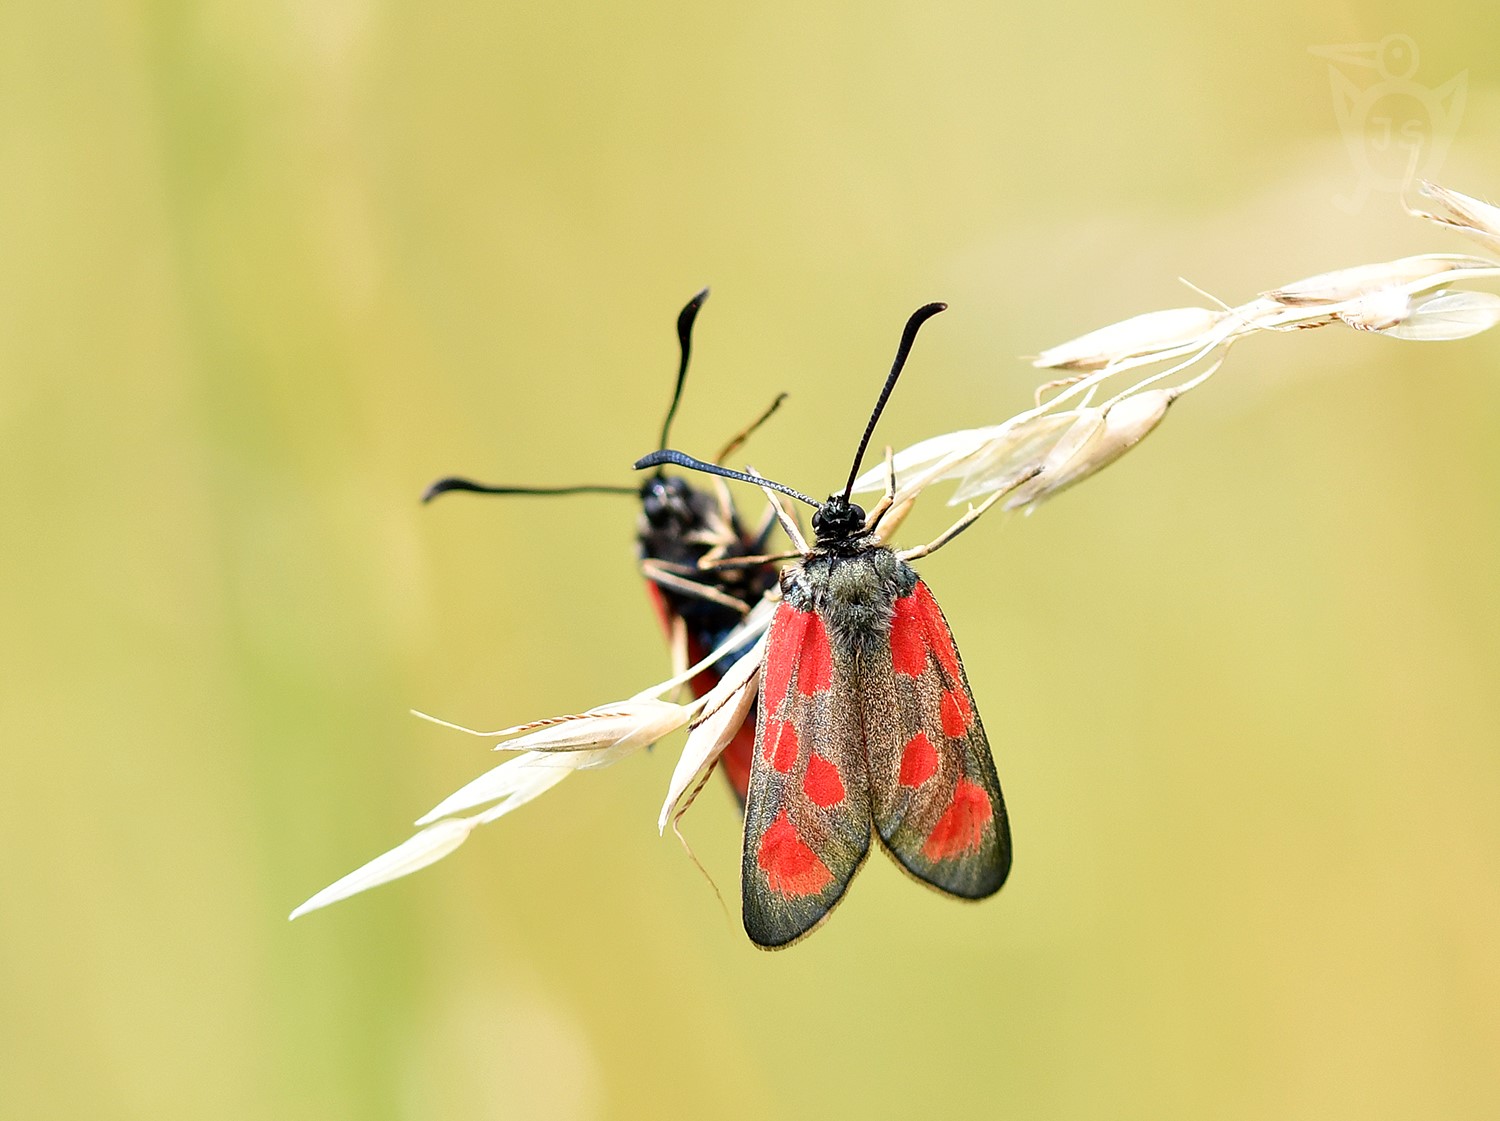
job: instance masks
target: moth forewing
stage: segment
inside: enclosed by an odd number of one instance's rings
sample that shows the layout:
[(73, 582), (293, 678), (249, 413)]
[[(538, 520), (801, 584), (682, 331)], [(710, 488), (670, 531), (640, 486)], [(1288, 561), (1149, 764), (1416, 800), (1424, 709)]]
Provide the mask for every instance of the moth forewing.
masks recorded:
[(925, 583), (917, 579), (909, 593), (896, 599), (888, 641), (871, 663), (862, 691), (874, 826), (878, 837), (897, 862), (917, 879), (949, 895), (975, 900), (998, 892), (1008, 874), (1012, 858), (1008, 819), (990, 748), (950, 629)]
[(843, 895), (868, 853), (871, 829), (868, 783), (858, 708), (850, 696), (847, 668), (836, 663), (823, 619), (805, 601), (782, 603), (772, 624), (760, 685), (760, 715), (747, 795), (742, 866), (743, 922), (749, 938), (761, 948), (781, 948), (808, 934), (825, 919)]

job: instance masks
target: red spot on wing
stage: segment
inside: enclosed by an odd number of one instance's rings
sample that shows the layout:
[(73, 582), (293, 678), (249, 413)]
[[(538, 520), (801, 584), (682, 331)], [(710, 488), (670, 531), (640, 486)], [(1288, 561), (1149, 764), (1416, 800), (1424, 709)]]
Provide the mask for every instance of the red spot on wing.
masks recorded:
[(895, 600), (890, 639), (895, 672), (915, 678), (925, 671), (929, 649), (951, 681), (961, 681), (957, 651), (950, 632), (929, 589), (920, 579), (909, 594)]
[(763, 707), (768, 715), (776, 715), (787, 694), (794, 672), (800, 694), (810, 695), (827, 690), (832, 682), (832, 653), (825, 627), (816, 613), (799, 611), (785, 604), (778, 611), (764, 668)]
[(966, 779), (960, 779), (956, 785), (950, 804), (929, 834), (923, 846), (923, 853), (929, 860), (936, 861), (960, 855), (978, 849), (985, 829), (994, 814), (984, 788)]
[(783, 896), (805, 896), (820, 893), (832, 880), (832, 875), (813, 850), (804, 843), (784, 809), (761, 837), (757, 853), (757, 863), (766, 875), (769, 887)]
[(779, 772), (785, 773), (791, 770), (796, 761), (800, 748), (800, 742), (794, 726), (790, 722), (767, 720), (765, 726), (765, 738), (762, 749), (764, 758)]
[(808, 622), (812, 615), (782, 604), (773, 622), (772, 637), (766, 656), (761, 697), (763, 711), (767, 717), (776, 715), (787, 692), (794, 669), (798, 663)]
[(938, 759), (936, 749), (924, 732), (919, 732), (907, 742), (904, 748), (899, 773), (899, 782), (906, 787), (919, 787), (935, 774), (938, 768)]
[(838, 770), (834, 764), (820, 755), (813, 754), (810, 759), (803, 783), (804, 793), (817, 805), (827, 808), (840, 803), (845, 798), (845, 789)]
[(805, 613), (806, 622), (797, 669), (797, 680), (799, 692), (804, 695), (810, 695), (830, 689), (832, 677), (832, 659), (830, 643), (821, 618), (813, 613)]
[(910, 594), (895, 600), (890, 636), (894, 671), (899, 674), (912, 677), (918, 676), (925, 670), (927, 645), (915, 595)]
[(918, 581), (912, 594), (918, 601), (930, 647), (950, 679), (957, 681), (961, 679), (958, 655), (951, 633), (934, 598), (925, 583)]
[(941, 699), (940, 716), (942, 727), (945, 735), (951, 738), (960, 738), (967, 734), (973, 719), (973, 709), (971, 701), (961, 686), (957, 686), (944, 692)]

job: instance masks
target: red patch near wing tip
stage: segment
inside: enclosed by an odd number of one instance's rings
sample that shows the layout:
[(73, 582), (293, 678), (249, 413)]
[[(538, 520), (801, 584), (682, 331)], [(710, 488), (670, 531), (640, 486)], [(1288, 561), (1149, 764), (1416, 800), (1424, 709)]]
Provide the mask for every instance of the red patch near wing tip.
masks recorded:
[(950, 804), (929, 834), (923, 846), (923, 853), (930, 860), (936, 861), (966, 853), (979, 847), (985, 829), (993, 815), (988, 796), (982, 787), (966, 779), (960, 779), (956, 785)]
[(938, 768), (938, 759), (936, 749), (924, 732), (919, 732), (905, 744), (899, 772), (899, 781), (902, 785), (915, 788), (920, 786), (935, 774)]
[(810, 757), (808, 766), (803, 782), (804, 793), (816, 804), (825, 808), (833, 806), (843, 801), (846, 792), (837, 767), (830, 761), (819, 755), (815, 754)]
[(769, 887), (783, 896), (804, 896), (820, 893), (832, 880), (832, 875), (816, 854), (801, 839), (784, 808), (762, 836), (757, 853), (757, 864), (765, 872)]

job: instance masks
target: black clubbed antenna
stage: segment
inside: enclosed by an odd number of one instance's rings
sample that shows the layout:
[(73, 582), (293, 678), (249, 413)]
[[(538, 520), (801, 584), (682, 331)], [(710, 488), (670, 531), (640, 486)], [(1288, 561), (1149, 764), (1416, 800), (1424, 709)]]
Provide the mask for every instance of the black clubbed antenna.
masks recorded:
[[(639, 490), (631, 487), (600, 485), (541, 487), (498, 486), (479, 483), (464, 477), (453, 476), (439, 479), (427, 487), (420, 500), (426, 505), (440, 494), (455, 491), (503, 495), (565, 495), (595, 493), (639, 495)], [(680, 347), (680, 363), (672, 400), (662, 427), (661, 448), (665, 448), (670, 428), (680, 400), (690, 359), (692, 329), (698, 313), (709, 294), (709, 289), (705, 288), (694, 296), (682, 309), (677, 320), (677, 331)], [(749, 431), (753, 431), (781, 403), (779, 399)]]
[(910, 316), (904, 328), (893, 364), (859, 444), (843, 496), (843, 502), (847, 504), (865, 452), (879, 418), (900, 375), (914, 343), (917, 332), (926, 320), (946, 309), (946, 303), (936, 302), (921, 307)]
[(561, 495), (593, 493), (623, 494), (638, 495), (637, 489), (632, 487), (603, 485), (589, 485), (548, 487), (488, 486), (463, 477), (454, 476), (442, 478), (429, 485), (420, 498), (425, 505), (441, 494), (452, 491), (464, 491), (487, 494), (514, 495)]
[(739, 472), (700, 460), (673, 449), (661, 449), (645, 456), (634, 463), (634, 469), (641, 470), (665, 464), (669, 464), (773, 489), (804, 502), (816, 508), (822, 506), (820, 502), (790, 487), (756, 475)]
[(709, 289), (705, 288), (694, 296), (682, 309), (677, 319), (677, 331), (680, 348), (680, 364), (673, 396), (663, 424), (659, 448), (667, 449), (670, 430), (682, 393), (691, 353), (691, 335), (695, 320), (704, 302), (709, 295)]

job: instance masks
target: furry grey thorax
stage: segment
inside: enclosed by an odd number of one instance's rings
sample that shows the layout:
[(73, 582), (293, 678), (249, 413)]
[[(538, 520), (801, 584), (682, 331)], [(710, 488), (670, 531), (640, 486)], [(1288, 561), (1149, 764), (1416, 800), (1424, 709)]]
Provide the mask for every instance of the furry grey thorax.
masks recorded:
[(863, 662), (867, 654), (887, 646), (894, 601), (911, 593), (918, 575), (891, 550), (880, 545), (867, 545), (856, 550), (815, 548), (807, 557), (783, 570), (780, 582), (785, 603), (800, 611), (816, 611), (825, 622), (836, 658)]

